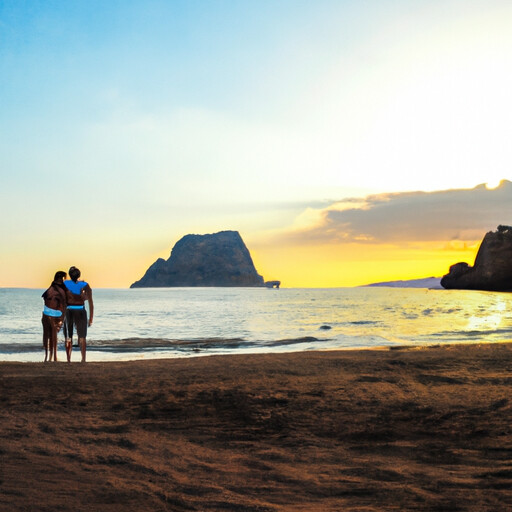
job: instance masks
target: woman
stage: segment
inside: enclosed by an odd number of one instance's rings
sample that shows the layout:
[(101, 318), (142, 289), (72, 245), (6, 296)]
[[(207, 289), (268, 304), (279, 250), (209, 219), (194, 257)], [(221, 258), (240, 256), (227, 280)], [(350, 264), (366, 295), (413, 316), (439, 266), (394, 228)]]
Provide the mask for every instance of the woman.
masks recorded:
[(64, 280), (68, 274), (62, 271), (58, 271), (55, 275), (52, 283), (48, 289), (42, 294), (44, 301), (44, 306), (42, 318), (43, 332), (43, 345), (45, 349), (45, 358), (44, 362), (51, 361), (57, 361), (57, 335), (62, 326), (67, 305), (67, 297), (66, 288), (64, 284)]

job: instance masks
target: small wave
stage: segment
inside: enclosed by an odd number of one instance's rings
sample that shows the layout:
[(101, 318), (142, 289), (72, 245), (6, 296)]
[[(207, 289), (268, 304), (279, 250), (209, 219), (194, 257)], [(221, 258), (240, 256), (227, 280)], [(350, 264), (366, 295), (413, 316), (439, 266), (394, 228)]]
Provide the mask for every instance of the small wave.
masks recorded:
[(0, 343), (0, 353), (8, 354), (21, 353), (28, 353), (35, 352), (44, 351), (44, 347), (40, 344), (15, 343)]
[(294, 338), (290, 339), (286, 339), (269, 342), (264, 343), (265, 346), (270, 347), (284, 346), (289, 345), (305, 343), (319, 342), (324, 341), (329, 341), (327, 340), (321, 340), (315, 337), (309, 336)]
[[(108, 353), (135, 353), (165, 351), (181, 353), (199, 352), (234, 351), (258, 348), (274, 348), (295, 345), (326, 342), (331, 340), (317, 338), (312, 336), (267, 341), (263, 340), (251, 341), (241, 338), (208, 338), (185, 340), (181, 340), (158, 338), (129, 338), (114, 340), (88, 340), (87, 345), (88, 351)], [(44, 350), (41, 344), (4, 343), (0, 345), (0, 353), (8, 354), (23, 353), (36, 353)], [(62, 346), (60, 339), (58, 347)]]
[(176, 340), (157, 338), (127, 338), (118, 340), (96, 340), (88, 342), (88, 348), (115, 352), (157, 350), (166, 349), (187, 350), (185, 349), (198, 350), (212, 348), (229, 348), (233, 349), (248, 344), (243, 338), (211, 338), (187, 340)]
[[(25, 328), (19, 327), (21, 328), (0, 328), (0, 335), (3, 336), (15, 336), (32, 335), (33, 333), (33, 329), (31, 328)], [(39, 338), (39, 333), (38, 336)]]

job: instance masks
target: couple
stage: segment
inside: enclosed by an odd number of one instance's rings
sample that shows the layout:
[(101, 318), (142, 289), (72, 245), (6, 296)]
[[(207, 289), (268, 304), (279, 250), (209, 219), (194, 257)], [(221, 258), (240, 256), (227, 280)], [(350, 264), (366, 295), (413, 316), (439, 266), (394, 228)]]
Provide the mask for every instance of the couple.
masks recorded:
[[(81, 274), (79, 269), (73, 266), (69, 270), (70, 279), (66, 280), (66, 272), (58, 271), (55, 275), (54, 280), (48, 289), (43, 293), (44, 307), (42, 319), (43, 331), (43, 343), (45, 350), (45, 361), (57, 361), (57, 335), (64, 324), (65, 345), (67, 361), (71, 361), (73, 326), (76, 328), (83, 364), (86, 360), (86, 343), (87, 327), (92, 325), (94, 309), (92, 295), (92, 290), (88, 283), (79, 279)], [(90, 318), (88, 320), (85, 306), (85, 300), (89, 303)]]

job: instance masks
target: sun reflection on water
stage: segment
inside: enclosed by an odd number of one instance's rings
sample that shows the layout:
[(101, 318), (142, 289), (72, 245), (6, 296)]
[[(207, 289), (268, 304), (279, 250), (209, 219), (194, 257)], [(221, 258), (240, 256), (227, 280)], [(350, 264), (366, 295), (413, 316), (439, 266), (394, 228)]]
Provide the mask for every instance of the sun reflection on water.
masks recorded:
[(498, 330), (504, 323), (505, 314), (507, 310), (507, 303), (502, 297), (496, 296), (494, 302), (488, 305), (488, 311), (479, 315), (471, 315), (468, 320), (467, 329), (476, 331), (489, 330)]

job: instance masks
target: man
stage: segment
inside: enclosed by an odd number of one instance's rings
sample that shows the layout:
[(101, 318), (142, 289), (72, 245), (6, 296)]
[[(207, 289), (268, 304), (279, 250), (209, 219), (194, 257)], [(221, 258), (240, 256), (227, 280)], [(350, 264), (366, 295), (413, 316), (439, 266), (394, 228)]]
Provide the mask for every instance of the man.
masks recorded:
[[(68, 272), (70, 280), (63, 281), (68, 291), (68, 304), (66, 314), (66, 319), (64, 332), (66, 340), (66, 353), (68, 362), (71, 361), (73, 326), (76, 326), (77, 335), (82, 357), (82, 363), (86, 363), (86, 343), (87, 327), (92, 325), (94, 309), (92, 295), (92, 290), (90, 286), (87, 282), (79, 280), (81, 273), (78, 268), (72, 266)], [(89, 307), (89, 320), (87, 317), (87, 312), (85, 306), (85, 301), (88, 301)]]
[(44, 305), (42, 318), (43, 334), (43, 344), (45, 351), (45, 357), (44, 362), (51, 361), (57, 361), (57, 336), (63, 323), (67, 302), (67, 293), (64, 284), (64, 280), (66, 277), (66, 273), (62, 271), (57, 271), (53, 281), (48, 289), (43, 293)]

